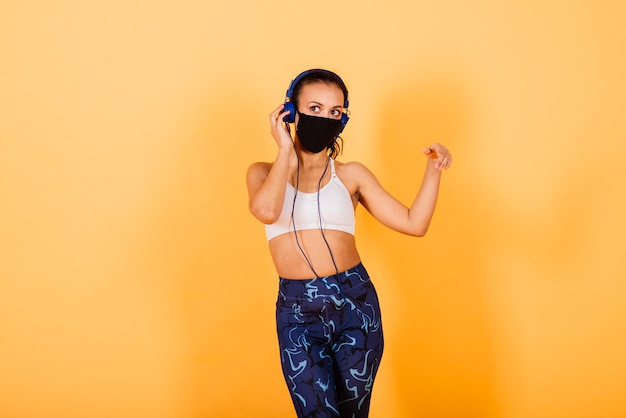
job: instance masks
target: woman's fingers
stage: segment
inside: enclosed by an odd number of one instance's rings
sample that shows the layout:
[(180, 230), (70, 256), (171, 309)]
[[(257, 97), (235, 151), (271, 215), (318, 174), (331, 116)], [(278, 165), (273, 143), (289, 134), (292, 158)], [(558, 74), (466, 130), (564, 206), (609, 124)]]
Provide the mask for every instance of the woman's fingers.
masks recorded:
[(452, 162), (452, 157), (450, 153), (447, 148), (440, 144), (436, 143), (427, 148), (423, 149), (424, 154), (428, 156), (431, 159), (435, 160), (435, 168), (441, 170), (449, 168)]
[(283, 119), (285, 115), (289, 114), (289, 111), (284, 111), (284, 104), (281, 104), (269, 114), (269, 119), (271, 130), (271, 134), (279, 146), (280, 147), (291, 147), (293, 144), (293, 140), (290, 133), (289, 125), (284, 122)]
[(284, 104), (280, 104), (275, 110), (271, 112), (269, 116), (271, 121), (282, 121), (283, 117), (287, 114), (291, 112), (288, 111), (282, 112), (284, 108)]
[(279, 115), (284, 106), (282, 103), (281, 105), (280, 105), (270, 113), (269, 118), (271, 124), (275, 124), (277, 121), (279, 117)]

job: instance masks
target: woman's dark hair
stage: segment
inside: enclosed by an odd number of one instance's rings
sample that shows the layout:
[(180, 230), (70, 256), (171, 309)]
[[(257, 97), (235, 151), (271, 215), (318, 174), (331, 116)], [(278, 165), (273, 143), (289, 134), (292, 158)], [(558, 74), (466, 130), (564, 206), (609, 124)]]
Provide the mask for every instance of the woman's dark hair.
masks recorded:
[[(303, 87), (306, 85), (321, 82), (328, 84), (334, 84), (342, 90), (344, 98), (344, 105), (348, 99), (348, 91), (344, 83), (340, 77), (331, 71), (323, 70), (315, 70), (310, 72), (301, 78), (294, 87), (290, 100), (295, 106), (297, 110), (299, 107), (299, 96)], [(334, 159), (342, 152), (343, 140), (339, 135), (335, 140), (328, 145), (329, 156)]]

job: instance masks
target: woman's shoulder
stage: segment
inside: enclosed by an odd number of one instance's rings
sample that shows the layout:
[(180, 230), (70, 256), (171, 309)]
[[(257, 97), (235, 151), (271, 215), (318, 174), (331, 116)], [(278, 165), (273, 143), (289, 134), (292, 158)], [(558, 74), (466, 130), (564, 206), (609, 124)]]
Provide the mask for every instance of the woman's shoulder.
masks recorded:
[(274, 163), (268, 162), (264, 162), (258, 161), (260, 162), (252, 162), (249, 167), (249, 168), (253, 168), (257, 169), (262, 168), (271, 168), (273, 164)]
[(344, 163), (335, 161), (335, 166), (337, 175), (358, 201), (360, 190), (364, 185), (377, 181), (376, 180), (372, 172), (363, 164), (356, 161), (346, 162)]
[(335, 165), (336, 169), (339, 173), (343, 173), (349, 176), (357, 176), (365, 174), (370, 173), (370, 170), (363, 164), (357, 161), (342, 162), (335, 160)]
[(248, 168), (247, 173), (248, 176), (267, 176), (272, 167), (273, 163), (265, 162), (252, 162)]

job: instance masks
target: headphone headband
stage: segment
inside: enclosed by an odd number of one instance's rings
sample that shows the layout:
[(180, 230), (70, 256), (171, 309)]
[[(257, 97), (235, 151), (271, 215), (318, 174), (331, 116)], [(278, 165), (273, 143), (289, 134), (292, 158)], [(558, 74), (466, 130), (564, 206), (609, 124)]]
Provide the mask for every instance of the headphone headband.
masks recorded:
[(349, 102), (347, 92), (347, 88), (340, 76), (333, 72), (328, 70), (322, 69), (311, 69), (300, 73), (297, 77), (293, 79), (286, 93), (286, 99), (291, 100), (296, 86), (302, 79), (310, 74), (315, 73), (323, 73), (329, 75), (337, 79), (343, 92), (345, 92), (344, 105), (343, 103), (344, 108), (348, 108)]

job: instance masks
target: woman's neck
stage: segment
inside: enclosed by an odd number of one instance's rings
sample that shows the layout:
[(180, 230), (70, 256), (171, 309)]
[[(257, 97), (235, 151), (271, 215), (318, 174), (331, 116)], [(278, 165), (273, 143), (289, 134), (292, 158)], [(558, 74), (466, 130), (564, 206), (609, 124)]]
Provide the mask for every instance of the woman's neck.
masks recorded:
[(302, 167), (308, 169), (320, 167), (324, 167), (327, 163), (329, 157), (327, 154), (326, 150), (315, 154), (305, 151), (301, 149), (297, 149), (296, 151)]

